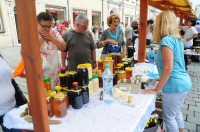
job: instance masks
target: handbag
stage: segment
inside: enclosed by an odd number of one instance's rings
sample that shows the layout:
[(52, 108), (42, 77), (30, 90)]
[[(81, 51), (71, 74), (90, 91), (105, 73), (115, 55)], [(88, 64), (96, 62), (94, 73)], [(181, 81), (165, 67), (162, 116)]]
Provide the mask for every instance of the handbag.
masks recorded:
[(12, 84), (15, 90), (15, 93), (16, 105), (19, 106), (26, 104), (28, 102), (26, 98), (18, 85), (14, 79), (12, 79)]
[(121, 53), (121, 43), (119, 41), (116, 45), (108, 44), (107, 49), (109, 54), (110, 53)]

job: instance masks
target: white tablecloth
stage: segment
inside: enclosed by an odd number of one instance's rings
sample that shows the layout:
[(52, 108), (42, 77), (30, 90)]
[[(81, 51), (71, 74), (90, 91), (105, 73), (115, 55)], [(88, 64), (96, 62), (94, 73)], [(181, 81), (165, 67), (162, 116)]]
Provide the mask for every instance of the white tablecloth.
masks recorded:
[[(110, 105), (106, 104), (102, 101), (99, 100), (99, 91), (90, 96), (90, 101), (88, 104), (84, 105), (82, 109), (76, 110), (70, 107), (65, 117), (61, 118), (51, 117), (54, 119), (61, 120), (63, 124), (55, 125), (50, 125), (50, 132), (64, 132), (68, 131), (73, 132), (142, 132), (146, 124), (149, 119), (151, 114), (155, 109), (155, 95), (147, 95), (141, 94), (133, 95), (133, 101), (135, 106), (134, 108), (129, 106), (121, 105), (115, 102)], [(4, 126), (11, 128), (17, 128), (22, 129), (33, 130), (33, 124), (26, 121), (22, 118), (20, 118), (20, 115), (27, 105), (22, 106), (14, 109), (7, 113), (4, 118)]]

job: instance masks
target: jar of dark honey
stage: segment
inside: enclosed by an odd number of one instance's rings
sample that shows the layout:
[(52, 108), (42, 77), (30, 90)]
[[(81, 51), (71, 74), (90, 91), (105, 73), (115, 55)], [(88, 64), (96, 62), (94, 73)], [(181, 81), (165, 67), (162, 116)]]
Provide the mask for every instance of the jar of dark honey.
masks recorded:
[(70, 90), (73, 86), (72, 83), (76, 81), (77, 81), (77, 72), (75, 71), (68, 71), (67, 74), (67, 79), (68, 85), (67, 86)]
[(67, 74), (65, 73), (61, 73), (59, 74), (60, 82), (60, 86), (63, 87), (67, 87)]
[(79, 89), (78, 84), (78, 82), (73, 82), (73, 89), (71, 91), (71, 101), (72, 105), (71, 103), (72, 107), (72, 108), (77, 109), (78, 109), (82, 108), (83, 104), (82, 89)]
[(84, 65), (79, 65), (77, 69), (77, 73), (78, 83), (79, 86), (85, 86), (89, 84), (89, 80), (88, 71), (87, 67)]
[(89, 102), (89, 90), (88, 86), (83, 86), (82, 89), (82, 94), (83, 100), (83, 104), (85, 104)]

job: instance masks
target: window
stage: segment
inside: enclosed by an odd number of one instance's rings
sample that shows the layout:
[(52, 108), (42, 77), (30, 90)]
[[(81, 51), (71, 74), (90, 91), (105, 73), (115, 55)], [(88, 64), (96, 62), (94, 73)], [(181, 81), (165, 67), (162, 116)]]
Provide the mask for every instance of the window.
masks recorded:
[(5, 32), (3, 24), (3, 21), (1, 7), (0, 10), (0, 33), (4, 33)]

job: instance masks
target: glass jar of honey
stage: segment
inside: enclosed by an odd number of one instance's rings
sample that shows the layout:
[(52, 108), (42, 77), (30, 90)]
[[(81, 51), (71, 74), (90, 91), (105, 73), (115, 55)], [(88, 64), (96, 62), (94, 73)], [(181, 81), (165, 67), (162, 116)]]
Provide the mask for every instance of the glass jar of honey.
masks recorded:
[(60, 86), (63, 87), (67, 87), (67, 74), (65, 73), (61, 73), (59, 74), (60, 82)]
[(117, 64), (120, 63), (122, 63), (122, 54), (117, 54)]
[(72, 108), (77, 109), (78, 109), (82, 108), (83, 104), (82, 89), (79, 89), (78, 84), (78, 82), (73, 82), (73, 89), (71, 91), (71, 96), (72, 102), (71, 100), (72, 106)]
[(44, 86), (46, 91), (51, 90), (51, 79), (48, 77), (44, 77)]
[(110, 69), (113, 74), (113, 64), (114, 66), (113, 62), (115, 62), (111, 59), (112, 60), (104, 60), (103, 63), (103, 72), (105, 70), (106, 64), (109, 64), (110, 65)]
[(124, 64), (123, 63), (119, 63), (118, 62), (117, 67), (120, 67), (121, 70), (124, 70)]
[(103, 61), (104, 60), (100, 59), (98, 61), (98, 70), (103, 70)]
[(67, 80), (68, 84), (67, 82), (67, 86), (70, 90), (73, 86), (72, 83), (76, 81), (77, 81), (77, 72), (75, 71), (68, 71), (67, 74)]
[(117, 81), (121, 79), (121, 80), (126, 79), (125, 71), (121, 70), (120, 70), (117, 75)]
[(59, 118), (64, 117), (67, 113), (66, 97), (62, 92), (61, 92), (58, 93), (54, 95), (53, 104), (53, 112), (55, 116)]
[[(87, 65), (85, 65), (81, 64), (83, 65), (78, 65), (77, 71), (77, 75), (78, 81), (77, 79), (79, 86), (83, 86), (88, 85), (89, 81), (88, 70), (86, 66)], [(91, 71), (91, 77), (92, 75), (92, 69)]]
[(125, 71), (126, 73), (126, 79), (130, 79), (132, 76), (132, 67), (126, 67)]
[(48, 116), (52, 117), (54, 115), (53, 112), (53, 97), (49, 96), (46, 96), (46, 100), (47, 106)]
[(89, 90), (88, 86), (83, 86), (82, 89), (82, 94), (83, 100), (83, 104), (85, 104), (89, 102)]

